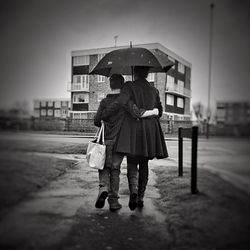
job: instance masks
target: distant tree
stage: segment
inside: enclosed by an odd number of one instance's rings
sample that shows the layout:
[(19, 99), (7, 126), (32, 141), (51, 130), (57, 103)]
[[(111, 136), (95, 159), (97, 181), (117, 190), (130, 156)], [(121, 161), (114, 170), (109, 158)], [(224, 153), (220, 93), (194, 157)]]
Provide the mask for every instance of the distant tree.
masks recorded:
[(9, 111), (12, 115), (19, 116), (26, 116), (30, 114), (29, 104), (28, 101), (16, 101), (13, 106), (14, 107), (9, 110)]
[(200, 102), (196, 102), (198, 103), (193, 104), (193, 110), (196, 117), (198, 121), (199, 122), (203, 120), (204, 116), (204, 105)]

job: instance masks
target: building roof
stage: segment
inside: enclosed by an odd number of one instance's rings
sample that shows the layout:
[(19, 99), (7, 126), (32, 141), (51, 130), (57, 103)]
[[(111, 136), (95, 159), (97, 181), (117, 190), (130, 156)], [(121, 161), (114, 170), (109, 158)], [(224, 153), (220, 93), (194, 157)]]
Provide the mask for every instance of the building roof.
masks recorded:
[[(149, 49), (149, 50), (158, 49), (165, 53), (166, 54), (172, 57), (186, 66), (191, 68), (192, 67), (191, 63), (186, 60), (178, 55), (172, 51), (168, 49), (159, 43), (149, 43), (145, 44), (137, 44), (132, 46), (135, 47), (143, 47)], [(97, 48), (93, 49), (75, 50), (71, 52), (71, 56), (82, 56), (86, 55), (105, 54), (111, 52), (112, 50), (119, 49), (127, 48), (130, 46), (119, 46), (115, 47)]]

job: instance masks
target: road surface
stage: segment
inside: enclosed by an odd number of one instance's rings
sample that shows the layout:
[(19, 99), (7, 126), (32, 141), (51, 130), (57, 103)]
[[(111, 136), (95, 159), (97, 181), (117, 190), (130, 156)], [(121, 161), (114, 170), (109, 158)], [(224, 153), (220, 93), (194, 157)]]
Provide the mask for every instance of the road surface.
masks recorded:
[[(198, 167), (208, 169), (213, 172), (218, 174), (227, 181), (229, 181), (239, 188), (249, 193), (250, 193), (250, 138), (210, 138), (209, 140), (201, 138), (198, 143)], [(58, 135), (38, 133), (1, 133), (0, 138), (8, 143), (12, 144), (16, 141), (25, 141), (27, 145), (30, 142), (41, 141), (61, 143), (65, 144), (70, 143), (80, 144), (87, 143), (90, 139), (90, 137), (75, 135)], [(178, 143), (177, 138), (175, 139), (171, 138), (166, 140), (167, 147), (169, 152), (169, 157), (166, 161), (173, 161), (178, 166)], [(183, 154), (184, 166), (191, 166), (191, 140), (187, 139), (184, 139), (183, 148)]]

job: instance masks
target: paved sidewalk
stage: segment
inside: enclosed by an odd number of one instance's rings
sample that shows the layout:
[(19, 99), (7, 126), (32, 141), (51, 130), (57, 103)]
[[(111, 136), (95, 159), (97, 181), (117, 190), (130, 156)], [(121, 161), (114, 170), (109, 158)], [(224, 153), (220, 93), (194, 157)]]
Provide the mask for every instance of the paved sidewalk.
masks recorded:
[[(80, 161), (80, 164), (76, 164), (63, 175), (53, 181), (47, 186), (35, 193), (30, 194), (29, 198), (19, 204), (0, 222), (0, 249), (84, 249), (88, 250), (107, 249), (198, 249), (249, 249), (250, 243), (249, 235), (250, 221), (250, 204), (249, 197), (218, 177), (205, 170), (199, 170), (198, 186), (200, 193), (196, 195), (190, 195), (190, 169), (185, 168), (183, 178), (177, 177), (177, 169), (171, 160), (155, 160), (150, 163), (150, 179), (145, 198), (145, 208), (141, 211), (137, 209), (131, 213), (128, 207), (128, 191), (126, 175), (126, 162), (124, 161), (122, 167), (120, 194), (123, 207), (119, 212), (110, 212), (107, 205), (102, 209), (95, 209), (94, 205), (98, 190), (97, 171), (90, 169), (83, 157), (71, 155), (43, 154), (47, 157), (49, 156), (63, 159)], [(40, 152), (39, 157), (43, 156)]]
[[(96, 209), (94, 205), (98, 192), (98, 178), (97, 171), (89, 168), (85, 159), (79, 159), (79, 156), (73, 156), (57, 154), (39, 153), (39, 157), (48, 156), (70, 160), (77, 159), (80, 164), (75, 164), (73, 168), (69, 169), (66, 174), (51, 182), (49, 185), (38, 192), (31, 194), (28, 199), (17, 206), (1, 221), (0, 228), (0, 249), (62, 249), (71, 249), (74, 240), (70, 237), (77, 226), (76, 236), (84, 227), (87, 231), (76, 244), (77, 248), (81, 245), (81, 249), (103, 249), (112, 246), (116, 249), (120, 248), (120, 242), (108, 242), (112, 239), (107, 240), (110, 233), (105, 229), (110, 225), (121, 240), (123, 239), (124, 249), (137, 249), (138, 244), (145, 249), (155, 249), (155, 243), (158, 249), (168, 245), (168, 233), (164, 225), (165, 216), (157, 208), (154, 203), (154, 200), (160, 197), (158, 190), (154, 187), (156, 177), (154, 173), (151, 173), (145, 202), (146, 208), (142, 211), (131, 212), (128, 207), (128, 191), (126, 173), (125, 160), (123, 163), (121, 176), (120, 201), (123, 206), (122, 210), (114, 213), (110, 212), (107, 203), (104, 209)], [(147, 240), (143, 244), (144, 235), (155, 235), (159, 234), (152, 243)], [(118, 221), (124, 225), (124, 232), (120, 236)], [(134, 243), (135, 237), (143, 242), (140, 243)], [(84, 223), (80, 228), (77, 227), (78, 223)], [(105, 228), (101, 221), (105, 221)], [(150, 232), (147, 232), (148, 226), (150, 227)]]

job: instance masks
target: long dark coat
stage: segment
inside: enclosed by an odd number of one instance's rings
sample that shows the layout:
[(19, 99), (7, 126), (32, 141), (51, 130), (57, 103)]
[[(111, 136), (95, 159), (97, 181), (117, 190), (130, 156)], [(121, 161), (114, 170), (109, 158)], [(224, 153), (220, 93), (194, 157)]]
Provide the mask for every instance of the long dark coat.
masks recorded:
[(159, 108), (159, 116), (155, 116), (141, 119), (136, 119), (128, 112), (125, 113), (125, 117), (121, 125), (120, 131), (117, 137), (116, 143), (114, 149), (117, 152), (123, 153), (127, 155), (138, 156), (142, 156), (151, 159), (155, 157), (158, 158), (164, 158), (168, 157), (168, 154), (162, 130), (160, 125), (159, 118), (162, 114), (162, 106), (160, 101), (159, 92), (156, 88), (152, 86), (145, 80), (138, 80), (136, 81), (127, 83), (123, 88), (120, 97), (122, 102), (125, 103), (130, 99), (136, 104), (139, 109), (151, 110), (155, 108)]

